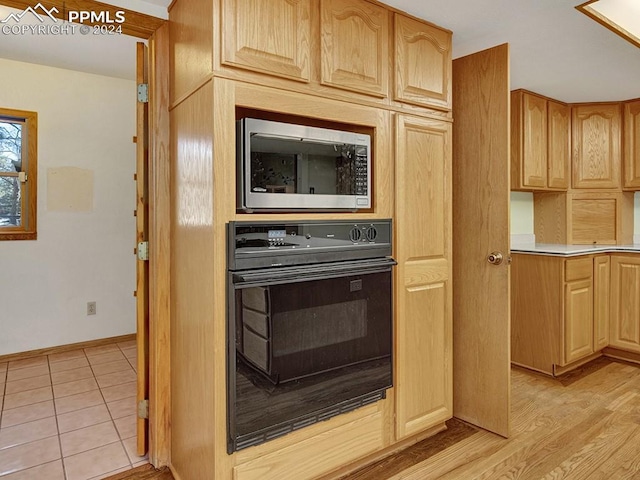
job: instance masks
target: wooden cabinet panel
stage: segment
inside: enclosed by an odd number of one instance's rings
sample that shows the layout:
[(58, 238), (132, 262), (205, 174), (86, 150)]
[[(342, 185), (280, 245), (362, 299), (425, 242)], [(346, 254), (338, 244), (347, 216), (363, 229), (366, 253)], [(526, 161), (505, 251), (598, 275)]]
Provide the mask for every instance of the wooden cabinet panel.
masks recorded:
[(397, 318), (396, 339), (396, 435), (398, 439), (414, 434), (443, 422), (452, 416), (452, 293), (450, 284), (451, 272), (451, 201), (450, 197), (451, 127), (449, 123), (398, 115), (397, 120), (396, 167), (396, 207), (395, 238), (397, 266), (396, 271), (396, 314)]
[(557, 189), (567, 189), (569, 185), (569, 166), (571, 155), (571, 110), (568, 105), (549, 100), (547, 104), (547, 187)]
[(570, 110), (569, 106), (523, 90), (511, 91), (511, 144), (512, 190), (532, 190), (536, 191), (560, 189), (566, 190), (568, 186), (568, 168), (570, 156)]
[(621, 187), (620, 174), (621, 144), (621, 113), (620, 104), (615, 104), (584, 104), (572, 106), (572, 143), (573, 147), (572, 166), (572, 187), (578, 189), (609, 189)]
[(570, 229), (571, 227), (570, 243), (575, 244), (589, 244), (593, 243), (602, 244), (617, 244), (617, 231), (616, 227), (617, 211), (617, 200), (615, 197), (607, 198), (582, 198), (569, 196), (569, 215), (571, 220)]
[(613, 255), (611, 261), (611, 313), (610, 346), (640, 353), (640, 258)]
[(620, 245), (632, 243), (633, 233), (633, 218), (634, 200), (632, 192), (612, 193), (597, 192), (587, 193), (566, 193), (534, 192), (534, 232), (539, 243)]
[(547, 103), (544, 98), (519, 90), (511, 93), (511, 120), (512, 140), (511, 144), (512, 180), (511, 189), (516, 190), (546, 189), (547, 184)]
[(593, 338), (593, 348), (595, 352), (608, 346), (609, 342), (610, 314), (610, 255), (596, 256), (593, 262), (593, 292), (594, 297), (593, 304), (593, 323), (594, 327)]
[[(564, 351), (564, 360), (563, 365), (573, 362), (593, 353), (593, 293), (592, 278), (583, 280), (570, 282), (565, 285)], [(590, 263), (592, 259), (588, 259)]]
[(383, 97), (387, 96), (388, 89), (389, 29), (389, 11), (384, 7), (370, 3), (364, 0), (321, 0), (322, 42), (322, 84)]
[(246, 462), (241, 463), (233, 468), (233, 480), (263, 480), (267, 479), (292, 480), (314, 479), (356, 460), (384, 447), (383, 438), (383, 423), (384, 419), (380, 411), (362, 418), (322, 433), (302, 441), (260, 456)]
[(640, 189), (640, 100), (636, 100), (631, 102), (626, 102), (624, 106), (624, 149), (623, 176), (624, 180), (623, 184), (623, 188), (636, 190)]
[(585, 258), (569, 259), (565, 261), (565, 281), (569, 282), (576, 280), (587, 279), (592, 277), (593, 268), (592, 261), (590, 257)]
[(271, 0), (267, 2), (260, 0), (222, 0), (222, 64), (248, 69), (300, 81), (307, 82), (310, 77), (310, 34), (311, 30), (310, 9), (310, 0)]
[(451, 32), (436, 27), (396, 13), (394, 18), (395, 32), (395, 100), (425, 106), (429, 106), (447, 110), (451, 110), (451, 70), (452, 66), (451, 47)]

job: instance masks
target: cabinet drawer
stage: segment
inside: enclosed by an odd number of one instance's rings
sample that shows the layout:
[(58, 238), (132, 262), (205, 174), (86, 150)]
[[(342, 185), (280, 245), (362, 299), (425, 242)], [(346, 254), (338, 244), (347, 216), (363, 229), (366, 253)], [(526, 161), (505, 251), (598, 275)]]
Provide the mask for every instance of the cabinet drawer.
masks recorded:
[(593, 268), (592, 265), (592, 260), (589, 256), (589, 258), (585, 258), (566, 260), (565, 267), (565, 280), (566, 282), (582, 279), (587, 279), (592, 277)]

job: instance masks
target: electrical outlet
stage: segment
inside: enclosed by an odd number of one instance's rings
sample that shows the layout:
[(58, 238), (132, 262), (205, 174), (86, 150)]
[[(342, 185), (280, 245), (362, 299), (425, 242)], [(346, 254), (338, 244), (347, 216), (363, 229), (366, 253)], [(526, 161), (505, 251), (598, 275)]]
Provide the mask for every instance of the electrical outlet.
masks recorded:
[(96, 302), (94, 301), (90, 301), (92, 302), (87, 302), (87, 315), (95, 315), (97, 310), (96, 309)]

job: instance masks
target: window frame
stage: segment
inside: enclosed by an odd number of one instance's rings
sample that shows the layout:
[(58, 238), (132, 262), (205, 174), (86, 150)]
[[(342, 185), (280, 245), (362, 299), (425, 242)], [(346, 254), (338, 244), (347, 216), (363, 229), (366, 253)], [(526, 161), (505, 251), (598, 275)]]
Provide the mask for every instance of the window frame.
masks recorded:
[(21, 226), (0, 226), (0, 241), (11, 240), (37, 240), (37, 136), (37, 112), (5, 108), (0, 107), (0, 121), (9, 122), (15, 121), (23, 123), (22, 138), (22, 146), (23, 158), (26, 151), (26, 168), (21, 169), (26, 175), (26, 180), (23, 184), (21, 196)]

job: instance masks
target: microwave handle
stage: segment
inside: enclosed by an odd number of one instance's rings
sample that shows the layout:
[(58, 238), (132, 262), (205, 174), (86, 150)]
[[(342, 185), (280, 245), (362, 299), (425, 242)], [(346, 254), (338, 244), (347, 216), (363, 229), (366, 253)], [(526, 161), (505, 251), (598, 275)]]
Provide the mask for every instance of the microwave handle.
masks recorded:
[(298, 142), (319, 144), (336, 146), (334, 145), (342, 145), (343, 142), (308, 138), (304, 138), (291, 136), (255, 132), (257, 133), (251, 133), (251, 137), (255, 137), (269, 139), (274, 139), (294, 141)]

